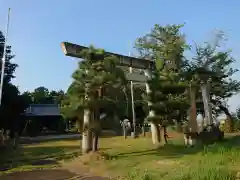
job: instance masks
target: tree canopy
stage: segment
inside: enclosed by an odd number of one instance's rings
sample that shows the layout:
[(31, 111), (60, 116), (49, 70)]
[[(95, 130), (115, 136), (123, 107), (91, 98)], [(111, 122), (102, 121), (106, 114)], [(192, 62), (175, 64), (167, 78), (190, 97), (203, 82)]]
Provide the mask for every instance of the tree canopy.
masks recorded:
[(79, 66), (77, 70), (72, 74), (73, 82), (70, 86), (67, 92), (67, 96), (65, 100), (65, 106), (63, 106), (63, 110), (69, 111), (76, 112), (82, 111), (85, 107), (95, 110), (99, 110), (107, 113), (108, 114), (118, 113), (118, 110), (122, 108), (119, 107), (120, 101), (124, 101), (124, 95), (123, 90), (126, 83), (125, 75), (121, 69), (117, 67), (119, 60), (115, 57), (106, 55), (103, 50), (97, 49), (91, 47), (87, 50), (82, 52), (84, 59), (79, 62)]

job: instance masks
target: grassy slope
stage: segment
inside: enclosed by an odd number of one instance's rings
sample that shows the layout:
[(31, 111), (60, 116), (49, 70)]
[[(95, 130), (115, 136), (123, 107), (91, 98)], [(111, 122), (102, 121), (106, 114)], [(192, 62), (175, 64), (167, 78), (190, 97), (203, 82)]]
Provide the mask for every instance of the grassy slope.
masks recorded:
[[(110, 175), (127, 177), (127, 179), (134, 179), (139, 180), (142, 178), (158, 179), (189, 180), (191, 179), (196, 180), (222, 180), (220, 179), (228, 180), (235, 179), (237, 171), (240, 171), (240, 136), (231, 136), (224, 142), (206, 147), (190, 148), (186, 148), (182, 146), (183, 142), (178, 138), (171, 139), (169, 143), (170, 144), (157, 149), (153, 146), (149, 138), (129, 139), (125, 140), (121, 137), (105, 138), (101, 138), (100, 143), (101, 151), (111, 156), (111, 160), (90, 162), (89, 160), (82, 160), (84, 164), (91, 168), (91, 171), (102, 174), (103, 171)], [(44, 159), (51, 158), (57, 162), (58, 160), (67, 158), (66, 154), (77, 154), (79, 151), (79, 141), (73, 140), (66, 140), (64, 141), (55, 141), (31, 145), (27, 145), (9, 157), (7, 154), (3, 157), (8, 157), (8, 164), (10, 159), (14, 166), (14, 170), (25, 169), (33, 169), (37, 166), (32, 163), (38, 159)], [(2, 158), (0, 165), (4, 162), (7, 163), (6, 158)], [(41, 165), (41, 167), (49, 167), (49, 164)]]

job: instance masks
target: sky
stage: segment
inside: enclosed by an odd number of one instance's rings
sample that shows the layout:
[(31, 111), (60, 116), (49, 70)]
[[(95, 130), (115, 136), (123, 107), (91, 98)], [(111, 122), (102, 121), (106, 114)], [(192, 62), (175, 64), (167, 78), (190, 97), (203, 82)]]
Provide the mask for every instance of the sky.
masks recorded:
[[(223, 30), (227, 35), (228, 41), (225, 46), (233, 51), (233, 55), (236, 60), (235, 68), (240, 68), (240, 34), (240, 25), (239, 21), (240, 13), (239, 9), (240, 5), (240, 1), (206, 0), (197, 1), (189, 0), (123, 0), (119, 1), (107, 0), (34, 0), (0, 0), (0, 30), (5, 32), (6, 21), (8, 8), (12, 9), (9, 34), (9, 43), (12, 47), (13, 52), (16, 56), (14, 60), (19, 66), (16, 72), (16, 79), (12, 81), (19, 86), (21, 92), (28, 90), (31, 91), (40, 86), (44, 86), (52, 90), (67, 89), (72, 82), (71, 75), (77, 67), (77, 59), (69, 57), (65, 57), (61, 49), (60, 44), (63, 40), (87, 46), (92, 44), (96, 47), (103, 48), (108, 51), (125, 54), (127, 55), (129, 51), (134, 51), (133, 46), (135, 39), (148, 33), (155, 24), (165, 25), (170, 24), (179, 24), (186, 23), (182, 31), (186, 36), (187, 41), (191, 44), (194, 42), (201, 43), (210, 39), (216, 30)], [(240, 96), (237, 95), (229, 100), (230, 109), (233, 111), (240, 106)], [(240, 72), (233, 78), (240, 79)]]

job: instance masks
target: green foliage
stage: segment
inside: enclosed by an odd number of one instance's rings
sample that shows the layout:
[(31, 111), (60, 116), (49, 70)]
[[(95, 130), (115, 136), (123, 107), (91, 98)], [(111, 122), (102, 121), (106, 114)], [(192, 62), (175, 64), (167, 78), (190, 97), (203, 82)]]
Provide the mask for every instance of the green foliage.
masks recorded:
[(155, 63), (157, 64), (155, 65), (157, 70), (160, 71), (163, 69), (164, 65), (164, 61), (159, 59), (156, 59)]
[(171, 118), (176, 118), (180, 112), (186, 111), (189, 105), (186, 98), (183, 95), (187, 87), (187, 83), (181, 79), (181, 75), (183, 71), (183, 69), (187, 62), (182, 54), (187, 47), (185, 43), (184, 36), (180, 32), (182, 25), (169, 25), (165, 26), (155, 25), (151, 32), (146, 35), (142, 37), (137, 39), (135, 46), (140, 53), (141, 57), (150, 59), (155, 60), (156, 64), (156, 69), (152, 73), (152, 79), (148, 81), (151, 91), (146, 99), (146, 100), (151, 102), (152, 104), (149, 108), (155, 112), (155, 117), (148, 117), (148, 120), (153, 121), (158, 121), (161, 123), (170, 123)]
[(55, 91), (56, 90), (49, 91), (46, 87), (40, 86), (41, 87), (37, 87), (33, 92), (24, 92), (23, 95), (27, 98), (30, 103), (37, 104), (61, 104), (61, 102), (64, 98), (65, 94), (63, 90)]
[[(171, 123), (169, 120), (177, 114), (179, 113), (179, 111), (188, 109), (189, 105), (189, 104), (186, 99), (184, 99), (182, 95), (185, 91), (187, 85), (181, 82), (173, 84), (171, 80), (165, 76), (165, 78), (160, 78), (162, 77), (160, 71), (157, 76), (156, 76), (151, 80), (149, 82), (149, 87), (150, 85), (151, 92), (149, 95), (148, 100), (150, 100), (152, 104), (149, 109), (155, 111), (155, 117), (149, 117), (148, 120), (152, 120), (156, 121), (157, 119), (160, 120), (160, 123)], [(175, 72), (171, 72), (172, 75)]]
[[(222, 35), (217, 34), (216, 39), (214, 43), (207, 42), (202, 45), (195, 45), (195, 56), (189, 65), (185, 74), (185, 78), (189, 80), (194, 78), (194, 83), (199, 84), (201, 82), (205, 83), (210, 79), (210, 100), (213, 106), (213, 112), (217, 116), (220, 112), (224, 112), (228, 116), (227, 124), (228, 130), (230, 133), (233, 129), (233, 125), (231, 113), (230, 113), (226, 104), (227, 99), (231, 97), (235, 94), (239, 92), (240, 88), (240, 81), (234, 80), (232, 77), (238, 70), (232, 67), (235, 60), (231, 55), (231, 51), (227, 50), (223, 50), (220, 46), (220, 42), (222, 41)], [(201, 92), (199, 91), (197, 99), (201, 101)]]
[[(11, 46), (7, 46), (5, 64), (5, 69), (3, 86), (3, 90), (2, 95), (3, 93), (2, 103), (0, 109), (0, 128), (6, 129), (10, 129), (12, 131), (19, 131), (19, 127), (22, 122), (21, 123), (20, 117), (20, 113), (22, 113), (23, 112), (25, 107), (23, 98), (20, 94), (18, 89), (19, 88), (14, 85), (11, 82), (12, 79), (15, 78), (14, 73), (18, 65), (10, 61), (15, 57), (12, 53), (11, 48)], [(4, 50), (5, 38), (2, 32), (0, 30), (0, 59), (2, 59)], [(18, 121), (14, 120), (18, 119)]]
[(118, 67), (119, 61), (116, 57), (106, 55), (103, 50), (95, 48), (91, 46), (88, 50), (84, 50), (81, 52), (84, 58), (83, 60), (79, 62), (79, 66), (77, 70), (72, 74), (73, 81), (69, 88), (67, 92), (67, 96), (64, 101), (62, 108), (63, 114), (67, 117), (81, 117), (81, 113), (86, 107), (94, 111), (99, 113), (104, 112), (111, 115), (118, 114), (120, 109), (121, 112), (122, 105), (125, 100), (124, 88), (126, 87), (127, 82), (125, 78), (124, 72)]
[(156, 24), (150, 33), (149, 33), (144, 36), (137, 39), (135, 45), (136, 48), (140, 54), (140, 56), (147, 59), (151, 59), (157, 61), (157, 68), (163, 67), (162, 62), (169, 68), (167, 69), (175, 68), (179, 68), (179, 69), (185, 66), (187, 61), (185, 59), (183, 55), (184, 50), (189, 47), (185, 44), (185, 40), (184, 36), (180, 31), (180, 29), (184, 26), (182, 25), (173, 25), (161, 26), (157, 24)]
[[(15, 63), (11, 62), (11, 60), (15, 57), (12, 53), (11, 46), (7, 46), (6, 53), (5, 69), (4, 78), (5, 83), (10, 83), (10, 82), (14, 77), (15, 79), (14, 73), (16, 69), (19, 66)], [(0, 30), (0, 57), (2, 60), (4, 50), (5, 38), (2, 32)]]
[[(224, 34), (217, 34), (214, 43), (207, 42), (202, 45), (195, 44), (192, 49), (194, 52), (194, 57), (190, 60), (186, 59), (182, 53), (191, 48), (185, 43), (184, 36), (180, 31), (180, 30), (183, 25), (169, 25), (165, 26), (155, 25), (153, 29), (146, 35), (137, 39), (135, 46), (142, 58), (155, 60), (157, 73), (153, 72), (153, 76), (152, 83), (156, 84), (161, 83), (165, 85), (165, 87), (157, 87), (152, 86), (151, 88), (160, 88), (157, 90), (164, 94), (176, 94), (173, 96), (177, 96), (181, 97), (183, 102), (189, 101), (189, 89), (186, 83), (190, 83), (192, 87), (197, 88), (196, 97), (197, 108), (199, 112), (204, 113), (204, 110), (202, 100), (202, 94), (199, 86), (201, 82), (206, 83), (207, 80), (211, 79), (211, 88), (210, 92), (211, 96), (211, 101), (213, 105), (213, 111), (217, 116), (220, 112), (224, 112), (231, 120), (232, 118), (225, 101), (240, 90), (240, 82), (231, 78), (238, 70), (233, 68), (233, 64), (235, 60), (231, 55), (231, 51), (222, 49), (220, 45)], [(187, 109), (182, 109), (177, 112), (185, 116), (186, 116)], [(182, 89), (186, 88), (183, 94), (179, 94), (181, 87), (178, 82), (182, 82)], [(159, 109), (163, 108), (165, 105), (159, 101), (158, 108)], [(187, 104), (182, 103), (181, 107), (187, 108)], [(170, 86), (166, 83), (162, 83), (163, 79), (169, 82)], [(174, 118), (182, 119), (178, 115)], [(158, 79), (154, 76), (162, 76)], [(230, 119), (230, 124), (233, 124)]]
[(216, 106), (217, 104), (222, 105), (227, 97), (229, 98), (240, 90), (240, 82), (231, 78), (239, 70), (232, 67), (235, 60), (231, 55), (231, 51), (225, 50), (220, 49), (221, 37), (217, 35), (216, 38), (216, 44), (206, 43), (202, 46), (196, 45), (195, 49), (196, 55), (190, 65), (188, 70), (196, 75), (199, 81), (205, 81), (210, 78), (211, 80), (211, 91), (212, 95), (214, 95), (216, 100), (211, 100)]
[(235, 131), (240, 132), (240, 120), (238, 119), (234, 121), (234, 129)]

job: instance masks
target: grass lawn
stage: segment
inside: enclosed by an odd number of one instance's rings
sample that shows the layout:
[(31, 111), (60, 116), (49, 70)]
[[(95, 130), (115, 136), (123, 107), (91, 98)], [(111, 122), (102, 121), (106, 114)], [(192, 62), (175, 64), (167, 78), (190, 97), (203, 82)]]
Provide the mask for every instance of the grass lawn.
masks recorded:
[[(78, 159), (84, 166), (88, 167), (90, 171), (98, 174), (114, 176), (120, 176), (130, 180), (146, 180), (150, 179), (155, 180), (211, 180), (235, 180), (237, 172), (240, 171), (240, 135), (236, 135), (232, 136), (228, 136), (226, 141), (205, 147), (185, 148), (182, 141), (179, 136), (169, 140), (169, 144), (156, 149), (152, 144), (150, 138), (145, 138), (133, 139), (129, 138), (125, 140), (121, 137), (100, 138), (100, 151), (108, 156), (103, 155), (109, 160), (91, 161), (91, 156), (83, 156)], [(48, 168), (58, 163), (60, 159), (64, 159), (75, 156), (79, 153), (79, 141), (75, 140), (60, 140), (55, 141), (23, 146), (20, 150), (16, 151), (9, 156), (9, 153), (4, 156), (1, 155), (0, 164), (12, 164), (13, 168), (8, 171), (16, 171), (24, 169), (33, 169), (39, 166), (42, 167)], [(50, 159), (56, 163), (41, 163), (40, 159), (43, 160)]]
[(5, 173), (10, 173), (16, 171), (22, 171), (35, 169), (50, 168), (59, 166), (59, 161), (63, 159), (70, 159), (80, 154), (80, 150), (79, 141), (75, 140), (57, 140), (53, 141), (31, 144), (27, 145), (23, 145), (16, 150), (12, 149), (3, 150), (0, 154), (0, 174)]

